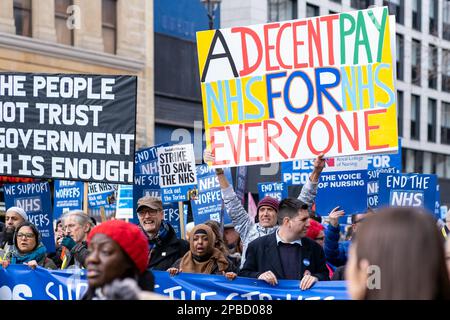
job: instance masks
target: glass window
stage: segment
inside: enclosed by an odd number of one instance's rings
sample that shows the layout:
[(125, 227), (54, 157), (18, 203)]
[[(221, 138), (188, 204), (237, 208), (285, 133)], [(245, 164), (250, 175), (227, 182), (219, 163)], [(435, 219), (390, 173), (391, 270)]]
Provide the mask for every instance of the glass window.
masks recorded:
[(437, 71), (438, 57), (438, 50), (436, 46), (432, 45), (429, 46), (429, 51), (428, 55), (429, 59), (428, 64), (428, 84), (429, 88), (436, 89), (437, 89), (437, 77), (438, 69)]
[(117, 23), (116, 14), (117, 16), (116, 9), (116, 0), (102, 0), (102, 30), (104, 45), (104, 51), (108, 53), (115, 54), (116, 52), (116, 43)]
[(351, 0), (351, 7), (355, 8), (356, 9), (366, 9), (370, 6), (374, 4), (374, 1), (372, 0)]
[(16, 33), (18, 35), (30, 37), (32, 36), (32, 25), (31, 0), (14, 0), (13, 4)]
[(391, 15), (395, 15), (396, 19), (396, 23), (398, 23), (403, 25), (404, 23), (404, 0), (383, 0), (383, 6), (387, 6), (389, 9), (389, 14)]
[(269, 13), (268, 22), (277, 21), (283, 21), (288, 20), (297, 19), (297, 0), (268, 0), (268, 15)]
[(450, 1), (443, 1), (443, 38), (447, 40), (450, 40)]
[(441, 143), (444, 144), (449, 144), (450, 146), (450, 103), (444, 102), (442, 102), (441, 115)]
[(442, 70), (442, 91), (450, 92), (450, 51), (443, 48), (442, 53), (442, 66), (441, 64)]
[(420, 96), (416, 95), (412, 95), (411, 98), (411, 116), (410, 133), (411, 139), (418, 140), (420, 140)]
[(319, 7), (311, 4), (307, 4), (306, 9), (306, 16), (309, 17), (315, 17), (320, 15), (319, 11)]
[(404, 39), (403, 35), (399, 34), (396, 34), (396, 67), (397, 79), (402, 80), (403, 80), (404, 68)]
[(419, 31), (421, 30), (421, 0), (412, 0), (412, 25), (413, 29), (415, 29)]
[(414, 172), (417, 173), (421, 173), (423, 172), (424, 152), (419, 150), (414, 150)]
[(398, 135), (402, 137), (403, 135), (403, 119), (404, 107), (403, 92), (399, 90), (397, 90), (397, 107), (398, 127)]
[(72, 5), (72, 0), (55, 0), (55, 24), (57, 40), (58, 43), (69, 45), (73, 45), (73, 29), (69, 29), (67, 25), (67, 21), (70, 15), (67, 12), (67, 8)]
[(438, 35), (438, 1), (434, 0), (436, 1), (429, 1), (429, 33), (436, 36)]
[(427, 122), (427, 133), (428, 141), (431, 142), (436, 142), (436, 127), (437, 107), (437, 103), (435, 99), (428, 99)]
[(417, 40), (412, 40), (412, 45), (411, 66), (411, 80), (412, 84), (414, 84), (418, 86), (420, 86), (421, 78), (421, 62), (420, 64), (421, 58), (421, 42)]

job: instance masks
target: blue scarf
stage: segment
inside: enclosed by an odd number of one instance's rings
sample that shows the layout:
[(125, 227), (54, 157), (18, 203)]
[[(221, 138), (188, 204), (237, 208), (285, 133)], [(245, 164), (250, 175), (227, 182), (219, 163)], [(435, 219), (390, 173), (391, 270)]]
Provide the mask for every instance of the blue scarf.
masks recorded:
[(41, 261), (45, 256), (47, 251), (45, 246), (41, 242), (36, 249), (29, 253), (23, 254), (19, 253), (18, 249), (14, 248), (11, 259), (11, 264), (22, 264), (34, 260), (37, 262)]
[(161, 223), (157, 236), (154, 238), (149, 240), (149, 249), (151, 250), (157, 245), (161, 245), (162, 241), (166, 239), (169, 233), (170, 228), (168, 223), (166, 221), (162, 220)]

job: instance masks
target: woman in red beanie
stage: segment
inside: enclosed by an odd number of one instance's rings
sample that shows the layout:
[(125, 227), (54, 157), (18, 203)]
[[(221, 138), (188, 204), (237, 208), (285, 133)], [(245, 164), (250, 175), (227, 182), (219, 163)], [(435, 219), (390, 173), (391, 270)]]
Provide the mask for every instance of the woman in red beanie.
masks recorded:
[[(324, 246), (324, 241), (325, 237), (324, 230), (324, 226), (315, 220), (311, 219), (310, 220), (310, 226), (305, 236), (315, 241), (323, 248)], [(332, 279), (334, 272), (335, 267), (330, 264), (330, 263), (326, 262), (327, 269), (329, 270), (329, 275), (330, 279)]]
[(92, 229), (87, 238), (89, 254), (86, 259), (88, 283), (89, 287), (82, 300), (133, 299), (138, 299), (140, 290), (153, 291), (154, 285), (154, 278), (152, 273), (146, 269), (149, 255), (149, 250), (146, 237), (138, 227), (132, 224), (119, 220), (111, 220), (103, 223)]

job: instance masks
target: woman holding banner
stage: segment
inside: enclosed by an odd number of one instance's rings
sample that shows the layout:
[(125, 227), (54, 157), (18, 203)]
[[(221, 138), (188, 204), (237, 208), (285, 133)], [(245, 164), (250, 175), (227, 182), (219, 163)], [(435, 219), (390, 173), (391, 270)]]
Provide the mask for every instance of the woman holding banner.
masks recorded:
[(227, 279), (232, 280), (236, 278), (237, 274), (233, 272), (233, 264), (220, 250), (214, 247), (216, 241), (214, 233), (210, 227), (205, 224), (198, 224), (192, 231), (190, 239), (190, 250), (180, 259), (176, 261), (172, 267), (167, 270), (172, 277), (180, 272), (210, 274), (223, 274)]
[(39, 266), (49, 269), (57, 269), (57, 268), (53, 261), (47, 257), (46, 251), (47, 251), (41, 240), (40, 234), (36, 227), (31, 223), (26, 221), (21, 223), (17, 228), (13, 238), (14, 246), (10, 260), (3, 261), (2, 263), (5, 268), (10, 264), (25, 264), (33, 269)]

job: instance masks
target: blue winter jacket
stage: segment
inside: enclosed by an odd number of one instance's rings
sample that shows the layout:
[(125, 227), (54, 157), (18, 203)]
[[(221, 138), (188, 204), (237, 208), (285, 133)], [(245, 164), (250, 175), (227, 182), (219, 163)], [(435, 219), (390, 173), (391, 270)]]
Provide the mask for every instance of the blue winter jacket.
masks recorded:
[(337, 267), (346, 264), (348, 255), (348, 252), (351, 241), (347, 241), (339, 242), (340, 236), (340, 231), (339, 227), (335, 227), (329, 224), (325, 230), (325, 238), (324, 249), (326, 260), (330, 263)]

